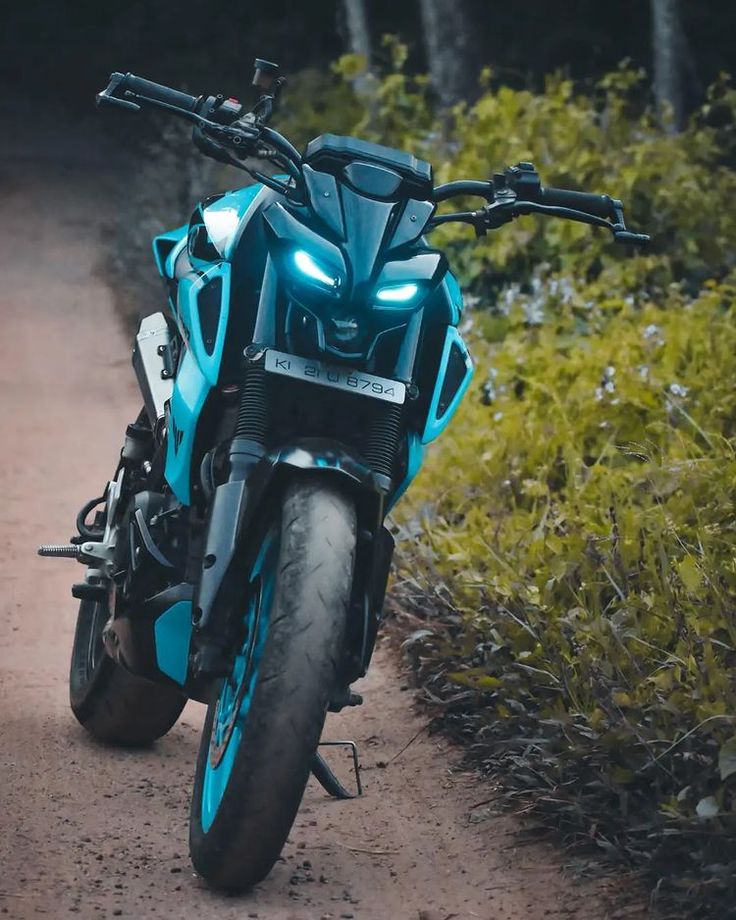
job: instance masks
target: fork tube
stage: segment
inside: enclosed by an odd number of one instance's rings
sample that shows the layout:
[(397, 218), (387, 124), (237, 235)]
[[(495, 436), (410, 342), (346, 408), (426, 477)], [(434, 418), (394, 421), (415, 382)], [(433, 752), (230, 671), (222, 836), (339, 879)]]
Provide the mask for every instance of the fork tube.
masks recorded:
[(420, 336), (424, 310), (423, 307), (413, 313), (408, 325), (397, 359), (394, 371), (393, 377), (409, 385), (413, 382), (414, 367)]
[(253, 337), (253, 342), (265, 347), (272, 347), (276, 345), (276, 297), (278, 285), (278, 278), (276, 270), (270, 255), (268, 255), (264, 272), (263, 280), (255, 322)]

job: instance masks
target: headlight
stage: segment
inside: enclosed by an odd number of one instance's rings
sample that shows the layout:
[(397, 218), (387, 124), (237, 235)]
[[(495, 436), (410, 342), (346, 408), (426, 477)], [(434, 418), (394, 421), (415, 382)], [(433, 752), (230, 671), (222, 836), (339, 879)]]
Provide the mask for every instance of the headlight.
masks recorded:
[(379, 289), (376, 294), (376, 298), (380, 303), (395, 304), (402, 304), (407, 303), (415, 298), (419, 290), (419, 286), (415, 283), (405, 283), (405, 284), (386, 286)]
[(339, 277), (334, 277), (329, 274), (304, 250), (298, 249), (293, 253), (293, 263), (300, 273), (315, 282), (329, 289), (334, 293), (339, 288), (340, 282)]

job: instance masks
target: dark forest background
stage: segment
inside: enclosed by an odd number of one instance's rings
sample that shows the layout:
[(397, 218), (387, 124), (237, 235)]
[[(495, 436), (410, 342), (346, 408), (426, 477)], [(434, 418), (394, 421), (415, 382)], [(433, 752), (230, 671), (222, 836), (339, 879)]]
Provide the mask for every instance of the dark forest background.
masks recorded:
[(94, 0), (31, 0), (5, 9), (0, 26), (0, 81), (3, 97), (12, 99), (12, 93), (84, 109), (112, 70), (130, 70), (164, 83), (189, 86), (192, 90), (238, 92), (250, 81), (252, 59), (257, 55), (278, 61), (288, 73), (311, 67), (322, 69), (346, 50), (369, 49), (377, 66), (381, 64), (380, 35), (395, 33), (409, 46), (409, 70), (432, 73), (438, 94), (445, 102), (471, 93), (481, 66), (491, 66), (496, 82), (538, 89), (547, 73), (558, 70), (582, 82), (595, 79), (625, 59), (654, 73), (655, 50), (660, 49), (660, 65), (680, 98), (672, 101), (685, 110), (698, 102), (706, 86), (723, 70), (732, 70), (736, 57), (736, 4), (715, 0), (618, 0), (613, 4), (591, 0), (527, 0), (523, 4), (470, 0), (410, 0), (313, 0), (301, 3), (276, 0), (267, 3), (188, 0), (135, 0), (121, 5)]

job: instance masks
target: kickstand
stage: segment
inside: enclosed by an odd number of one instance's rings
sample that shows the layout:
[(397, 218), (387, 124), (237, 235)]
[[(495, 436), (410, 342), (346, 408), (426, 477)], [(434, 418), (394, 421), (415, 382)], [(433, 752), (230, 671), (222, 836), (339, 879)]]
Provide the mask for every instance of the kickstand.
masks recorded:
[(332, 747), (336, 746), (349, 747), (352, 753), (353, 767), (355, 775), (357, 792), (353, 793), (344, 787), (320, 753), (316, 752), (313, 759), (311, 769), (313, 775), (328, 794), (339, 800), (352, 799), (361, 796), (363, 792), (360, 771), (357, 747), (354, 741), (323, 741), (319, 746)]

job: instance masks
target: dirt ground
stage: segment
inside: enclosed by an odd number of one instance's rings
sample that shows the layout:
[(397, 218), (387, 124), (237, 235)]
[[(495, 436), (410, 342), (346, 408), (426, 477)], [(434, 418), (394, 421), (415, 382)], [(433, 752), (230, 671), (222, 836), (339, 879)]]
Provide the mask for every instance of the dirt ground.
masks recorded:
[(268, 918), (274, 920), (349, 918), (532, 920), (617, 916), (611, 908), (623, 881), (578, 882), (563, 867), (562, 854), (521, 834), (517, 820), (487, 810), (493, 787), (452, 767), (457, 755), (442, 742), (426, 736), (393, 656), (383, 647), (363, 688), (365, 706), (329, 720), (325, 738), (354, 738), (361, 747), (365, 796), (356, 802), (333, 802), (311, 781), (282, 861), (252, 894), (235, 898), (211, 892), (192, 871), (187, 854), (188, 805), (203, 708), (191, 703), (170, 735), (149, 750), (119, 751), (96, 745), (74, 721), (67, 702), (67, 670), (76, 610), (68, 586), (82, 574), (72, 561), (39, 559), (34, 553), (39, 542), (63, 542), (72, 534), (75, 512), (88, 497), (98, 494), (112, 471), (124, 426), (138, 408), (127, 342), (114, 312), (111, 293), (96, 273), (103, 224), (111, 219), (119, 175), (102, 154), (102, 135), (75, 142), (64, 128), (32, 138), (7, 130), (0, 158), (0, 616), (0, 914), (13, 918), (60, 917)]

